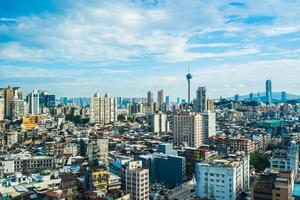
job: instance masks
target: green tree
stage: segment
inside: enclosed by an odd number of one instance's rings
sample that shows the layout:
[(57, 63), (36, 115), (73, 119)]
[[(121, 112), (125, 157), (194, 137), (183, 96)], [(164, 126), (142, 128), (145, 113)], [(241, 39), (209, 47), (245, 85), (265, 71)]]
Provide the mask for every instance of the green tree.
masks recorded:
[(260, 172), (264, 171), (267, 167), (270, 167), (270, 163), (268, 158), (262, 154), (257, 152), (255, 152), (250, 154), (250, 165), (253, 165), (256, 171)]

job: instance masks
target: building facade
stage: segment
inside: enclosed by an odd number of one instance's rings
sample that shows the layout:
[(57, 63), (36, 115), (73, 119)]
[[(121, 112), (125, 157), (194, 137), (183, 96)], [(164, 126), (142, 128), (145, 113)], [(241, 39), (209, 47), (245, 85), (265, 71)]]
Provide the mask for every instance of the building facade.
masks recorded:
[(105, 94), (104, 96), (100, 96), (100, 94), (95, 94), (95, 96), (91, 98), (90, 99), (90, 122), (102, 125), (105, 125), (117, 121), (117, 107), (116, 98), (109, 95), (110, 94)]
[(241, 195), (243, 191), (249, 191), (249, 157), (246, 153), (241, 155), (235, 155), (230, 157), (224, 158), (216, 158), (201, 162), (196, 164), (196, 170), (195, 174), (196, 178), (196, 196), (203, 199), (210, 199), (221, 200), (219, 199), (228, 200), (233, 200), (237, 199)]
[(130, 199), (133, 200), (148, 200), (149, 198), (149, 170), (147, 169), (143, 169), (142, 166), (142, 161), (130, 161), (127, 166), (125, 170), (124, 178), (125, 182), (125, 191), (130, 194)]
[(203, 129), (202, 124), (203, 124), (202, 120), (202, 116), (198, 113), (197, 113), (186, 111), (187, 112), (182, 112), (174, 114), (173, 119), (173, 139), (174, 145), (180, 145), (181, 143), (185, 143), (190, 146), (198, 148), (199, 147), (203, 144)]

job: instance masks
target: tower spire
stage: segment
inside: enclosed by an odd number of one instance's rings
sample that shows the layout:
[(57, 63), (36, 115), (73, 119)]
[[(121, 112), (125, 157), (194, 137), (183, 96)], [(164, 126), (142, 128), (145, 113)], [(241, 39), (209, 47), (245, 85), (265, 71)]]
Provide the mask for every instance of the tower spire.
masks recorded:
[(187, 73), (186, 78), (188, 82), (188, 102), (190, 105), (190, 80), (192, 79), (192, 75), (190, 73), (190, 68), (188, 65), (188, 75)]

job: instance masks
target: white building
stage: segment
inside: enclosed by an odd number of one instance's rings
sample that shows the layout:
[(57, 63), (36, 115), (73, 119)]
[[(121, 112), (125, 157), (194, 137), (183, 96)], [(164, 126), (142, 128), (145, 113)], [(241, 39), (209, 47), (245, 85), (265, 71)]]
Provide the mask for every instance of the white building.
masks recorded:
[(169, 121), (167, 119), (167, 115), (165, 113), (161, 113), (155, 113), (148, 115), (148, 123), (150, 127), (152, 132), (157, 133), (165, 133), (169, 132)]
[(240, 155), (232, 155), (228, 157), (224, 158), (214, 159), (210, 159), (203, 163), (197, 163), (195, 177), (196, 175), (196, 196), (200, 198), (206, 199), (225, 200), (235, 200), (240, 195), (242, 191), (249, 191), (249, 154), (242, 154)]
[(130, 161), (125, 171), (124, 177), (125, 183), (125, 191), (130, 194), (130, 199), (133, 200), (148, 200), (149, 198), (149, 170), (147, 169), (143, 169), (142, 166), (142, 161)]
[(29, 112), (32, 114), (40, 114), (39, 96), (39, 94), (37, 90), (33, 90), (32, 93), (29, 94)]
[(12, 155), (9, 160), (6, 160), (1, 163), (4, 167), (4, 172), (19, 172), (27, 174), (33, 173), (40, 169), (53, 170), (54, 166), (54, 158), (46, 156), (32, 156), (28, 154), (22, 154), (18, 155)]
[(299, 159), (299, 148), (298, 144), (294, 141), (292, 141), (289, 148), (283, 149), (278, 149), (274, 150), (272, 156), (270, 160), (272, 170), (292, 170), (294, 173), (294, 178), (296, 178), (298, 173)]
[(202, 120), (203, 141), (205, 144), (209, 144), (209, 137), (216, 135), (216, 113), (212, 112), (208, 110), (202, 113), (201, 112)]
[(111, 97), (109, 94), (105, 94), (102, 98), (100, 95), (101, 94), (96, 93), (94, 97), (90, 98), (90, 121), (91, 123), (95, 123), (103, 125), (111, 123), (117, 121), (117, 106), (116, 99), (115, 97)]

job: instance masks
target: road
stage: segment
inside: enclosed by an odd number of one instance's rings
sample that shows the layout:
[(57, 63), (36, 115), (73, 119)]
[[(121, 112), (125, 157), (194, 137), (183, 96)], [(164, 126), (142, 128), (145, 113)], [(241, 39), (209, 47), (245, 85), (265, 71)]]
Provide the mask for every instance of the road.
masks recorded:
[(172, 190), (171, 194), (169, 195), (169, 199), (171, 200), (175, 199), (182, 200), (189, 200), (193, 199), (192, 196), (196, 193), (190, 191), (195, 188), (195, 183), (192, 181), (185, 183), (178, 187)]

